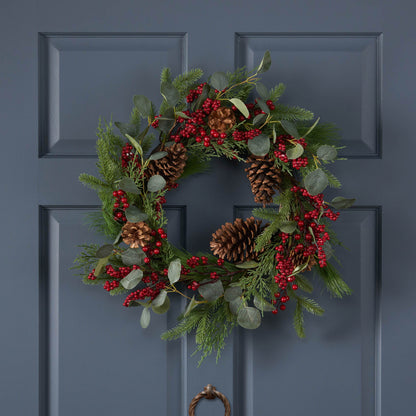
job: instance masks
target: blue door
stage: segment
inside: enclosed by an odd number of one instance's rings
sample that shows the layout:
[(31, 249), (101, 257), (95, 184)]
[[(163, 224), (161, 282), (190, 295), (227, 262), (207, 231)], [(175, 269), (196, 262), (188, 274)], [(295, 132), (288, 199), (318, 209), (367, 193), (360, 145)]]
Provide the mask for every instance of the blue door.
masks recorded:
[[(416, 282), (414, 275), (415, 228), (413, 183), (415, 142), (416, 80), (414, 5), (413, 1), (338, 0), (252, 1), (130, 1), (86, 0), (82, 1), (20, 0), (2, 3), (0, 87), (1, 120), (2, 280), (0, 309), (2, 318), (0, 389), (0, 414), (7, 416), (48, 416), (185, 415), (190, 399), (209, 382), (229, 397), (235, 416), (283, 415), (288, 416), (407, 416), (414, 413)], [(322, 318), (306, 317), (307, 338), (299, 341), (293, 329), (290, 314), (267, 317), (257, 331), (238, 330), (229, 341), (218, 365), (210, 357), (198, 369), (192, 338), (170, 343), (159, 340), (159, 333), (173, 325), (181, 304), (176, 303), (168, 314), (155, 318), (148, 330), (141, 330), (136, 312), (123, 308), (121, 299), (83, 285), (70, 269), (78, 245), (97, 238), (85, 223), (85, 215), (99, 207), (96, 195), (77, 181), (80, 172), (94, 173), (96, 124), (99, 117), (125, 120), (130, 112), (132, 95), (143, 94), (158, 102), (160, 68), (170, 66), (174, 75), (193, 67), (202, 67), (207, 73), (243, 66), (252, 69), (267, 49), (271, 51), (273, 64), (263, 83), (282, 82), (287, 85), (286, 103), (300, 105), (340, 127), (348, 161), (338, 163), (335, 172), (344, 184), (343, 194), (357, 197), (357, 206), (342, 215), (336, 230), (348, 249), (338, 251), (344, 277), (354, 294), (341, 302), (318, 292), (318, 300), (328, 313)], [(208, 175), (190, 178), (168, 196), (169, 235), (192, 251), (207, 248), (211, 233), (232, 217), (250, 214), (254, 202), (242, 167), (217, 160)], [(222, 414), (222, 404), (209, 402), (199, 406), (198, 415)]]

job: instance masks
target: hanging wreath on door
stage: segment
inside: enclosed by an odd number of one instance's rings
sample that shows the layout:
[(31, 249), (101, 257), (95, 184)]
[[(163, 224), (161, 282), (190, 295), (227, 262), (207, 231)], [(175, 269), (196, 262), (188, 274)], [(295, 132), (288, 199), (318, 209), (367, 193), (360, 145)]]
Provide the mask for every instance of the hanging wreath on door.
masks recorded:
[[(97, 191), (102, 203), (102, 210), (92, 216), (92, 225), (115, 242), (100, 247), (95, 244), (84, 245), (76, 263), (86, 284), (101, 285), (112, 295), (123, 295), (125, 308), (141, 307), (140, 323), (144, 329), (149, 325), (152, 311), (157, 314), (167, 313), (172, 295), (187, 298), (187, 305), (176, 326), (162, 335), (162, 339), (176, 339), (196, 329), (196, 346), (203, 359), (214, 351), (219, 355), (232, 328), (239, 325), (247, 329), (259, 328), (264, 313), (270, 312), (278, 315), (285, 310), (289, 302), (295, 302), (294, 326), (299, 336), (304, 338), (303, 311), (320, 316), (324, 311), (317, 302), (301, 293), (311, 293), (313, 289), (308, 273), (313, 269), (331, 294), (340, 298), (351, 291), (329, 260), (333, 254), (332, 243), (339, 244), (329, 223), (338, 219), (338, 210), (350, 207), (355, 200), (339, 196), (328, 202), (324, 200), (323, 192), (328, 185), (338, 189), (342, 184), (328, 169), (329, 165), (339, 159), (334, 126), (319, 123), (310, 111), (281, 104), (279, 100), (285, 89), (281, 83), (270, 90), (259, 82), (261, 74), (268, 70), (271, 64), (270, 52), (266, 52), (259, 66), (251, 72), (240, 69), (232, 73), (215, 72), (206, 82), (199, 83), (203, 71), (196, 69), (172, 79), (169, 68), (162, 69), (160, 90), (163, 101), (157, 114), (151, 100), (141, 95), (136, 95), (129, 123), (114, 123), (121, 135), (116, 134), (112, 123), (99, 124), (97, 145), (99, 178), (81, 173), (80, 181)], [(167, 221), (163, 207), (168, 192), (177, 187), (179, 179), (205, 170), (209, 161), (217, 156), (243, 162), (255, 202), (261, 205), (254, 209), (252, 217), (228, 222), (214, 232), (210, 243), (211, 253), (193, 255), (169, 242), (166, 229)], [(158, 132), (159, 140), (155, 139), (154, 132)]]

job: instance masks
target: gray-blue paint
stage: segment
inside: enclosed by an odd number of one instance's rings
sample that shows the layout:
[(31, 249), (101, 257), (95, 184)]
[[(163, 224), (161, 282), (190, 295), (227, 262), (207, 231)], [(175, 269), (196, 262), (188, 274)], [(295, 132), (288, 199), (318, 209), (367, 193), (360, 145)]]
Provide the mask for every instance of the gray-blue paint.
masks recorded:
[[(323, 0), (319, 2), (268, 0), (258, 4), (246, 0), (197, 2), (190, 0), (172, 2), (86, 1), (19, 0), (2, 4), (1, 27), (0, 103), (2, 146), (0, 169), (3, 209), (2, 269), (0, 401), (2, 414), (43, 416), (143, 414), (174, 415), (185, 414), (190, 398), (208, 383), (213, 383), (231, 399), (235, 415), (250, 416), (273, 413), (291, 416), (306, 413), (316, 415), (406, 416), (413, 413), (414, 359), (415, 286), (413, 258), (415, 226), (411, 182), (413, 175), (415, 95), (414, 8), (413, 1)], [(195, 357), (190, 358), (194, 340), (165, 344), (158, 339), (160, 331), (174, 323), (177, 310), (184, 306), (177, 301), (170, 316), (153, 319), (151, 329), (141, 331), (135, 311), (123, 310), (120, 301), (96, 289), (83, 286), (69, 269), (77, 244), (94, 237), (82, 223), (83, 214), (98, 203), (94, 193), (76, 182), (80, 171), (94, 172), (92, 155), (97, 115), (127, 119), (133, 93), (156, 94), (160, 66), (171, 65), (175, 72), (200, 65), (209, 73), (256, 61), (267, 48), (273, 52), (273, 67), (264, 80), (288, 83), (284, 101), (309, 107), (325, 119), (339, 122), (350, 161), (340, 163), (334, 168), (344, 185), (342, 194), (357, 197), (359, 206), (344, 214), (337, 228), (350, 251), (339, 251), (345, 277), (355, 291), (352, 297), (342, 302), (317, 295), (329, 313), (324, 318), (307, 318), (307, 339), (299, 342), (291, 327), (291, 315), (267, 318), (258, 332), (237, 331), (218, 366), (210, 359), (198, 369)], [(171, 236), (183, 241), (190, 250), (205, 249), (211, 233), (221, 224), (254, 206), (242, 168), (221, 160), (213, 164), (212, 175), (190, 178), (169, 195)], [(221, 414), (220, 404), (203, 403), (197, 415)], [(381, 263), (384, 269), (381, 293)]]

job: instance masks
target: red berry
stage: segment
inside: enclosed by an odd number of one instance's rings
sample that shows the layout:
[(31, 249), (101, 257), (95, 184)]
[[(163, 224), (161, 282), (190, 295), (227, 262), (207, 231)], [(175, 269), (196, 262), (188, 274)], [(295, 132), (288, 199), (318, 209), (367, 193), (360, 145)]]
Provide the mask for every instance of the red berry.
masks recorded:
[(273, 314), (277, 314), (278, 312), (275, 308), (272, 312)]
[(298, 285), (294, 284), (292, 285), (292, 289), (296, 291), (298, 289)]
[(157, 241), (156, 244), (157, 247), (161, 247), (162, 246), (162, 242), (161, 241)]
[(162, 233), (164, 234), (160, 234), (162, 235), (160, 236), (162, 239), (166, 239), (167, 238), (167, 234), (166, 233)]
[(149, 257), (145, 257), (144, 260), (145, 263), (148, 264), (150, 263), (150, 258)]
[[(155, 249), (154, 249), (153, 253), (156, 255), (160, 254), (160, 250), (157, 248)], [(293, 289), (293, 286), (292, 287)]]

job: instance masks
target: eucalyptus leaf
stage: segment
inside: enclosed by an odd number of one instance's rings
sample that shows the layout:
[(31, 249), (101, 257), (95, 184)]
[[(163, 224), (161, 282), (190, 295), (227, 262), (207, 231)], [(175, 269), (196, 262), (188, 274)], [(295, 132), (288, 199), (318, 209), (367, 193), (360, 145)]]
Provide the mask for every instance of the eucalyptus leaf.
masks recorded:
[(322, 247), (325, 253), (327, 261), (328, 260), (334, 255), (334, 251), (331, 245), (328, 241), (325, 241)]
[(113, 253), (114, 247), (112, 244), (106, 244), (102, 246), (97, 250), (96, 255), (97, 258), (106, 258), (110, 256)]
[(148, 308), (143, 308), (140, 319), (140, 324), (143, 329), (145, 329), (149, 326), (151, 318), (151, 316), (150, 312)]
[(148, 219), (148, 215), (140, 210), (140, 209), (134, 206), (130, 206), (125, 210), (125, 214), (127, 219), (127, 221), (135, 223), (138, 222), (145, 221)]
[(227, 75), (223, 72), (216, 72), (211, 75), (211, 77), (209, 83), (213, 88), (219, 91), (221, 91), (225, 89), (228, 85), (228, 80)]
[(193, 296), (188, 305), (184, 313), (184, 317), (186, 317), (198, 304), (196, 300), (195, 301), (195, 296)]
[(169, 297), (166, 297), (164, 302), (162, 305), (158, 306), (152, 306), (153, 313), (154, 312), (158, 314), (163, 314), (167, 312), (169, 310), (170, 306), (170, 301)]
[(318, 168), (318, 169), (314, 170), (307, 175), (304, 180), (305, 186), (307, 190), (311, 195), (315, 196), (324, 191), (328, 184), (328, 179), (325, 173), (322, 169)]
[(96, 268), (95, 266), (94, 276), (98, 277), (101, 273), (103, 273), (108, 262), (109, 258), (107, 257), (105, 258), (100, 258), (97, 263)]
[(256, 89), (258, 93), (263, 100), (267, 100), (269, 97), (270, 96), (269, 91), (265, 85), (259, 82), (256, 85)]
[(261, 110), (266, 113), (268, 114), (270, 113), (270, 109), (266, 103), (261, 98), (257, 98), (257, 103)]
[(182, 117), (180, 118), (189, 119), (192, 117), (190, 117), (184, 113), (180, 111), (176, 111), (176, 115)]
[(257, 309), (253, 307), (244, 307), (239, 310), (237, 317), (237, 321), (240, 326), (246, 329), (255, 329), (259, 327), (261, 323), (261, 315), (258, 309)]
[(165, 151), (158, 151), (160, 152), (156, 152), (150, 155), (149, 160), (151, 160), (155, 161), (163, 158), (169, 154)]
[(253, 120), (253, 125), (256, 126), (261, 126), (266, 120), (268, 115), (261, 113), (255, 116)]
[(132, 123), (114, 122), (115, 126), (119, 129), (122, 135), (126, 135), (127, 134), (133, 137), (139, 136), (140, 132), (140, 124), (138, 123)]
[(207, 84), (205, 84), (203, 88), (202, 92), (196, 101), (194, 102), (193, 107), (193, 111), (195, 111), (201, 107), (203, 103), (208, 97), (210, 89), (209, 85)]
[(133, 179), (129, 177), (123, 177), (119, 183), (119, 188), (126, 192), (128, 192), (134, 194), (139, 194), (140, 192)]
[(223, 285), (221, 281), (222, 280), (218, 280), (214, 281), (210, 280), (205, 280), (201, 283), (206, 283), (201, 285), (198, 289), (198, 290), (200, 294), (204, 299), (205, 300), (209, 302), (213, 302), (214, 301), (223, 295), (224, 291)]
[(270, 147), (270, 141), (269, 137), (264, 134), (261, 134), (248, 141), (248, 147), (251, 153), (257, 156), (264, 156), (269, 153)]
[(152, 115), (152, 104), (150, 100), (146, 97), (142, 95), (136, 95), (133, 97), (133, 101), (135, 106), (142, 117), (146, 118)]
[(241, 298), (242, 294), (242, 290), (241, 287), (236, 286), (234, 287), (229, 287), (225, 290), (224, 295), (224, 299), (228, 302), (230, 302), (238, 298)]
[(317, 152), (317, 156), (321, 159), (326, 161), (330, 161), (334, 160), (337, 156), (337, 150), (335, 147), (328, 145), (323, 145), (318, 148)]
[(233, 315), (237, 315), (242, 306), (244, 302), (242, 298), (238, 297), (240, 298), (236, 298), (229, 302), (229, 307), (230, 311)]
[(270, 312), (276, 309), (274, 305), (273, 305), (269, 302), (263, 299), (256, 297), (254, 297), (253, 303), (256, 308), (263, 312)]
[(161, 290), (159, 294), (152, 302), (152, 306), (158, 307), (164, 304), (165, 300), (167, 296), (167, 292), (165, 290)]
[(159, 121), (158, 124), (160, 130), (165, 133), (169, 133), (175, 124), (175, 112), (173, 108), (169, 107), (164, 113), (161, 117), (158, 118)]
[(141, 146), (137, 141), (137, 140), (128, 134), (125, 134), (125, 135), (132, 144), (133, 146), (142, 157), (143, 154), (143, 150)]
[(233, 98), (229, 100), (243, 115), (245, 118), (249, 117), (249, 111), (247, 107), (243, 101), (237, 98)]
[(334, 198), (333, 198), (330, 204), (331, 205), (336, 209), (346, 209), (350, 207), (354, 204), (356, 200), (355, 198), (351, 198), (349, 199), (339, 196)]
[(258, 67), (257, 72), (258, 73), (263, 73), (269, 70), (271, 65), (271, 56), (269, 51), (266, 51)]
[(320, 120), (319, 116), (316, 121), (314, 123), (303, 136), (304, 138), (308, 136), (314, 129), (316, 127)]
[(120, 231), (116, 237), (113, 242), (113, 245), (117, 245), (121, 240), (121, 238), (123, 230), (120, 230)]
[(303, 146), (299, 143), (296, 143), (296, 145), (286, 151), (286, 154), (289, 159), (296, 159), (302, 155), (304, 151), (304, 150)]
[(180, 99), (180, 94), (178, 90), (169, 82), (163, 82), (161, 85), (161, 94), (165, 99), (169, 105), (173, 107), (177, 104)]
[(250, 269), (258, 267), (259, 263), (253, 260), (249, 260), (242, 263), (241, 263), (234, 265), (238, 268), (243, 269)]
[(166, 185), (166, 180), (160, 175), (154, 175), (148, 180), (147, 187), (148, 191), (153, 192), (157, 192), (163, 189)]
[(281, 231), (287, 234), (292, 234), (296, 229), (297, 225), (295, 221), (284, 221), (280, 224), (279, 228)]
[(129, 266), (138, 265), (138, 266), (142, 265), (145, 257), (145, 255), (141, 248), (127, 248), (121, 255), (121, 259), (124, 265)]
[(283, 128), (286, 132), (292, 136), (297, 139), (300, 137), (299, 133), (294, 123), (290, 121), (286, 120), (281, 120), (281, 122), (280, 122)]
[(173, 284), (177, 282), (180, 278), (181, 272), (181, 262), (179, 258), (176, 259), (171, 261), (168, 267), (168, 278), (171, 284)]
[(136, 270), (133, 270), (126, 276), (121, 280), (121, 284), (124, 288), (129, 290), (132, 289), (138, 285), (141, 281), (143, 277), (143, 271), (138, 269), (134, 269)]

